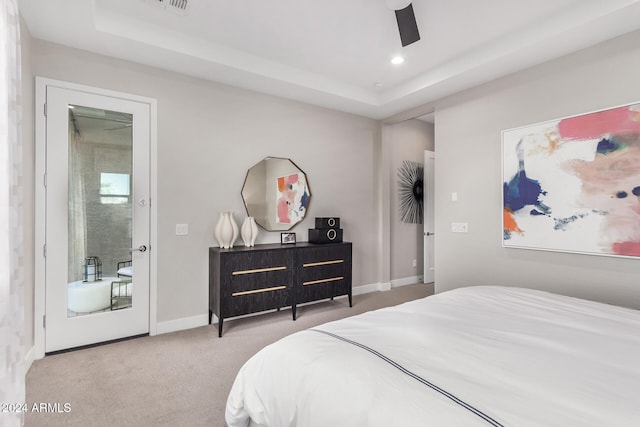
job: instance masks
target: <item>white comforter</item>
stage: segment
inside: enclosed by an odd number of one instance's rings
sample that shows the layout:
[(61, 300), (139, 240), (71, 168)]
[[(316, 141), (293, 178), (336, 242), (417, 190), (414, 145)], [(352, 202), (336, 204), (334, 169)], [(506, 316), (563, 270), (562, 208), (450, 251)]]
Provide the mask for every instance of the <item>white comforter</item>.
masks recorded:
[[(381, 426), (563, 426), (640, 426), (640, 312), (632, 310), (527, 289), (495, 287), (472, 287), (459, 289), (330, 323), (291, 335), (263, 349), (248, 361), (239, 372), (227, 401), (226, 420), (230, 427), (254, 425), (276, 427)], [(342, 339), (318, 331), (334, 333)]]

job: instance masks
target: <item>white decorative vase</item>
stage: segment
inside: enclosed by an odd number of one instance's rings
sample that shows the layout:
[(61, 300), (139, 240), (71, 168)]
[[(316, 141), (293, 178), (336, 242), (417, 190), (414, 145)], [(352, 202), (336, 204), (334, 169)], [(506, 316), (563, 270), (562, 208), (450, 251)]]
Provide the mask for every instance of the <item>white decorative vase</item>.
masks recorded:
[(252, 231), (251, 240), (251, 245), (249, 246), (254, 246), (258, 233), (259, 230), (254, 217), (250, 217), (250, 223)]
[(238, 227), (233, 218), (233, 211), (220, 212), (220, 216), (215, 228), (215, 236), (221, 248), (232, 248), (234, 243), (238, 236)]
[(243, 240), (246, 247), (250, 247), (255, 245), (255, 241), (257, 237), (258, 231), (257, 226), (253, 217), (246, 217), (241, 227), (241, 235)]
[(251, 229), (249, 217), (246, 217), (241, 227), (241, 234), (242, 240), (243, 240), (246, 247), (250, 247), (251, 245)]
[(233, 248), (234, 244), (237, 239), (239, 235), (239, 229), (237, 224), (234, 219), (233, 215), (233, 211), (228, 211), (229, 219), (232, 229), (232, 236), (229, 247)]
[(224, 247), (222, 239), (222, 228), (224, 220), (224, 212), (220, 212), (219, 214), (219, 218), (214, 228), (214, 235), (220, 247), (222, 248)]

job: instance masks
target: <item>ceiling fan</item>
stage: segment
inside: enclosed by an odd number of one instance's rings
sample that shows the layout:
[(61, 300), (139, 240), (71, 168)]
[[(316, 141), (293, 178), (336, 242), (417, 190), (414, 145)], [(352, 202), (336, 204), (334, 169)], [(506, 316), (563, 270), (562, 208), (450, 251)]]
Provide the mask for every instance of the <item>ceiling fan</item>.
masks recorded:
[(396, 19), (400, 35), (401, 42), (403, 47), (407, 46), (421, 39), (420, 37), (414, 12), (411, 0), (385, 0), (386, 4), (388, 8), (395, 11)]

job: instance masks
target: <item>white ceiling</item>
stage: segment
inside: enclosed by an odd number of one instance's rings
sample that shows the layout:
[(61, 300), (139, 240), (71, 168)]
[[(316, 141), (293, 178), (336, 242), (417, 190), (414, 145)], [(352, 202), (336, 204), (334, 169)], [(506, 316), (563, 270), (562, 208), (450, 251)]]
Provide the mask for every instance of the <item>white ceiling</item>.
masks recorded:
[[(379, 119), (386, 118), (464, 89), (640, 28), (640, 0), (412, 0), (422, 40), (401, 48), (394, 12), (387, 7), (385, 0), (188, 0), (187, 14), (179, 14), (156, 5), (156, 0), (18, 0), (19, 7), (33, 37), (206, 79)], [(397, 67), (389, 60), (396, 55), (404, 56), (405, 62)]]

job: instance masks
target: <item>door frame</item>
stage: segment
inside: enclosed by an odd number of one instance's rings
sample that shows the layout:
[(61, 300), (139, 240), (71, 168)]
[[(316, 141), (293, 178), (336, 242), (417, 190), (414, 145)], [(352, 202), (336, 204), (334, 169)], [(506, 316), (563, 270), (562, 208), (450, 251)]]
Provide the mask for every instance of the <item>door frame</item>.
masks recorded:
[[(423, 283), (430, 283), (435, 282), (435, 265), (431, 265), (427, 262), (430, 255), (434, 255), (435, 247), (435, 197), (434, 199), (435, 191), (435, 162), (436, 158), (435, 151), (429, 150), (424, 150), (424, 166), (423, 189), (424, 198), (423, 223)], [(431, 166), (428, 166), (428, 160), (433, 160)], [(427, 275), (427, 269), (431, 272)], [(432, 233), (428, 237), (427, 233)]]
[(45, 187), (46, 175), (46, 95), (47, 87), (55, 87), (122, 99), (148, 104), (150, 111), (150, 174), (149, 178), (150, 186), (150, 218), (149, 245), (152, 250), (149, 251), (149, 335), (156, 335), (157, 331), (157, 176), (157, 99), (151, 98), (36, 76), (35, 81), (35, 175), (34, 256), (35, 261), (34, 282), (34, 359), (39, 359), (45, 356), (45, 334), (44, 319), (46, 312), (45, 258), (44, 253), (46, 239), (46, 191)]

